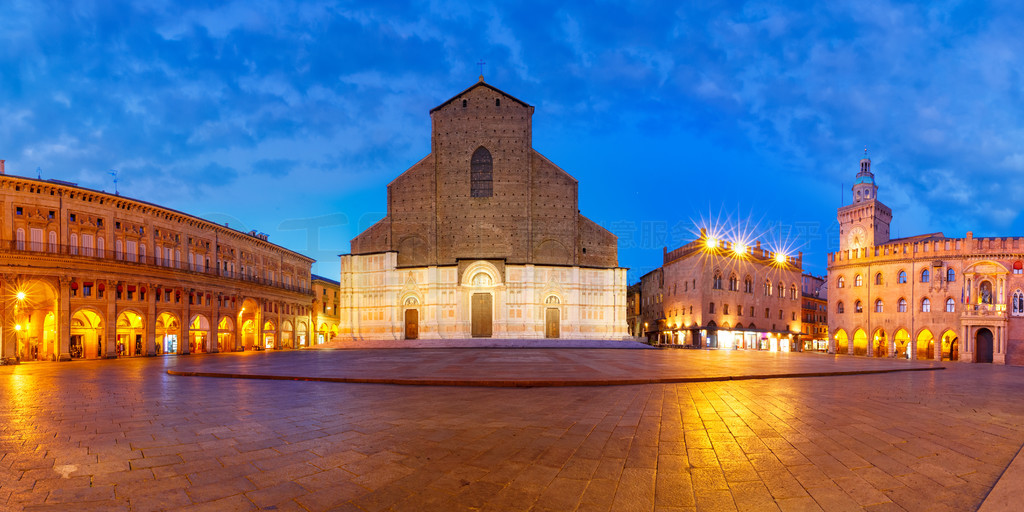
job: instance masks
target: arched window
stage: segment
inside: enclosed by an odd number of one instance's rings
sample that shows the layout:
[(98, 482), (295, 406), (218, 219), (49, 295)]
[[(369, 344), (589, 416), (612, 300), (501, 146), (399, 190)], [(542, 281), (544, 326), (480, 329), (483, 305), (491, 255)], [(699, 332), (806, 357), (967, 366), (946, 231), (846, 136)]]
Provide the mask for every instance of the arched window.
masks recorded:
[(921, 311), (924, 312), (930, 312), (930, 301), (927, 297), (922, 299), (921, 304)]
[(780, 282), (779, 282), (777, 286), (779, 297), (780, 298), (784, 298), (785, 296), (785, 290), (784, 283)]
[(881, 299), (877, 299), (875, 303), (875, 312), (878, 313), (882, 313), (883, 311), (883, 302)]
[(878, 272), (880, 273), (876, 273), (875, 280), (875, 285), (881, 285), (882, 283), (882, 273)]
[(901, 270), (898, 274), (898, 277), (897, 282), (901, 284), (906, 283), (907, 281), (907, 275), (905, 271)]
[(713, 276), (713, 289), (721, 289), (722, 287), (722, 276), (720, 272), (716, 270)]
[(50, 231), (48, 236), (49, 240), (49, 252), (53, 252), (53, 253), (57, 252), (57, 235), (56, 231)]
[(73, 232), (70, 236), (70, 240), (69, 244), (70, 248), (70, 252), (73, 256), (78, 254), (78, 235)]
[(1024, 315), (1024, 293), (1019, 288), (1013, 293), (1011, 305), (1012, 309), (1012, 314), (1016, 316)]
[(729, 290), (732, 291), (738, 291), (738, 277), (734, 274), (730, 276), (729, 283)]
[(16, 232), (16, 250), (25, 250), (25, 230), (22, 228), (18, 228)]
[(856, 274), (854, 280), (854, 287), (859, 287), (863, 285), (863, 282), (862, 277), (860, 274)]
[(946, 301), (946, 312), (955, 312), (955, 302), (953, 298), (948, 298)]
[(493, 182), (492, 159), (490, 152), (485, 147), (479, 147), (473, 154), (471, 160), (471, 197), (491, 197), (493, 194)]
[(928, 269), (924, 269), (921, 273), (921, 281), (922, 283), (926, 283), (930, 281), (930, 272)]
[(947, 276), (946, 278), (947, 282), (955, 282), (956, 274), (955, 270), (952, 268), (948, 268), (947, 271)]
[(1024, 274), (1024, 263), (1020, 260), (1018, 260), (1013, 263), (1012, 268), (1012, 273), (1015, 274)]
[(764, 285), (764, 293), (767, 297), (772, 295), (772, 283), (769, 281), (767, 279)]
[(860, 300), (856, 300), (855, 303), (855, 310), (854, 308), (855, 313), (861, 313), (863, 310), (862, 306), (862, 302)]
[(123, 244), (121, 240), (117, 239), (115, 242), (115, 258), (118, 259), (123, 259)]
[(900, 298), (898, 302), (898, 312), (899, 312), (903, 313), (907, 311), (907, 302), (905, 298)]
[(845, 278), (841, 275), (837, 280), (837, 288), (844, 288), (845, 284)]
[(790, 291), (790, 297), (792, 300), (796, 300), (797, 296), (796, 290), (796, 286), (795, 284), (791, 284)]
[(836, 308), (836, 312), (841, 314), (844, 313), (844, 305), (842, 301), (838, 301), (837, 304)]
[(744, 292), (747, 293), (752, 293), (752, 280), (749, 275), (745, 277), (744, 286)]

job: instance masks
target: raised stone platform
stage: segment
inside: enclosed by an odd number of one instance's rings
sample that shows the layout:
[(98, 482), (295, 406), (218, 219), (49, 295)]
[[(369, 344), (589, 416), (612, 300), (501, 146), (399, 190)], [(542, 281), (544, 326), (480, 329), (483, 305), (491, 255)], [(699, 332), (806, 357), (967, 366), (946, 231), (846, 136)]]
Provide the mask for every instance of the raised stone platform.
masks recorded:
[(620, 340), (587, 340), (565, 339), (510, 339), (488, 338), (469, 338), (467, 339), (432, 339), (410, 340), (357, 340), (333, 341), (309, 348), (315, 350), (362, 349), (421, 348), (596, 348), (619, 349), (654, 349), (649, 345), (632, 339)]

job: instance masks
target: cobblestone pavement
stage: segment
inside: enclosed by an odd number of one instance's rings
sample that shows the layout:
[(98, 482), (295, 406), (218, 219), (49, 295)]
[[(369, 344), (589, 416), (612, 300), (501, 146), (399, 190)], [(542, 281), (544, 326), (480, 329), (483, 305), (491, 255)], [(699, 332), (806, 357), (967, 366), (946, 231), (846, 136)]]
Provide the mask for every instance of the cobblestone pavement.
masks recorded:
[[(592, 387), (477, 388), (177, 377), (165, 371), (253, 361), (291, 366), (317, 360), (317, 351), (26, 364), (0, 369), (0, 510), (626, 510), (975, 510), (1024, 442), (1024, 368), (953, 363), (945, 370), (849, 376)], [(731, 354), (705, 351), (641, 351), (667, 357), (705, 357), (696, 364), (710, 364)], [(851, 369), (873, 363), (866, 358), (840, 358)], [(792, 354), (794, 362), (813, 356)]]

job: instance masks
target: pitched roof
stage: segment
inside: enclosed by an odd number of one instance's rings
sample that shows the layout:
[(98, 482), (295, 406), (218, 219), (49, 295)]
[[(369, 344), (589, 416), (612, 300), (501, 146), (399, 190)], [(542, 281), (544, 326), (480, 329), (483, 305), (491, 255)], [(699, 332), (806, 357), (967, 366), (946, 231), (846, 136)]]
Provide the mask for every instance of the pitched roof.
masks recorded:
[(481, 80), (473, 85), (432, 109), (429, 112), (432, 113), (444, 107), (470, 91), (478, 87), (485, 87), (501, 94), (525, 107), (530, 107), (532, 106), (507, 93), (483, 81), (481, 76)]

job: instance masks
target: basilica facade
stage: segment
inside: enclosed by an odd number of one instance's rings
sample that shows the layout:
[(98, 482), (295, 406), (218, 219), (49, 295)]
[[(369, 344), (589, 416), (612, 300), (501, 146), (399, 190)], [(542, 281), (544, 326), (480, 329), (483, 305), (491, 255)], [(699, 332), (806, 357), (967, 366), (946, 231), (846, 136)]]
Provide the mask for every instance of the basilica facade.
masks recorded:
[(578, 212), (578, 181), (532, 148), (532, 116), (535, 108), (482, 81), (477, 83), (431, 110), (432, 132), (431, 153), (389, 183), (386, 216), (351, 241), (351, 254), (342, 255), (338, 305), (340, 339), (467, 338), (471, 337), (616, 339), (626, 337), (626, 269), (618, 266), (616, 237)]
[(828, 296), (829, 350), (836, 353), (877, 357), (892, 357), (1022, 365), (1024, 361), (1024, 237), (993, 237), (975, 238), (970, 231), (961, 239), (934, 233), (896, 239), (888, 237), (892, 211), (879, 201), (870, 159), (863, 158), (853, 186), (852, 203), (838, 209), (838, 218), (841, 231), (840, 250), (828, 256)]

